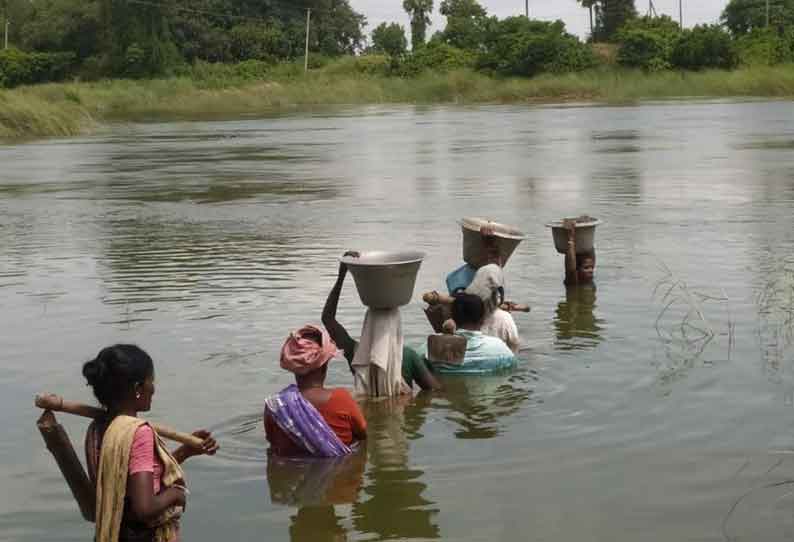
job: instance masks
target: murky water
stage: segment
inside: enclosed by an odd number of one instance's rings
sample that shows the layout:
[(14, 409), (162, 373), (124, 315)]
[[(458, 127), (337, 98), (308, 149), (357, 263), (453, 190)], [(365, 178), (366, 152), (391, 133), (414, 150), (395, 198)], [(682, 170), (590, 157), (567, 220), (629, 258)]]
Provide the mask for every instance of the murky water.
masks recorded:
[[(45, 390), (88, 401), (91, 397), (80, 376), (80, 364), (110, 342), (139, 342), (155, 357), (159, 387), (151, 417), (186, 430), (209, 426), (224, 446), (217, 458), (198, 458), (188, 465), (192, 493), (184, 526), (184, 540), (380, 540), (385, 539), (678, 541), (784, 540), (794, 535), (794, 323), (794, 106), (785, 102), (651, 104), (635, 107), (360, 108), (261, 120), (117, 126), (102, 136), (0, 146), (0, 427), (0, 540), (89, 540), (91, 536), (34, 426), (33, 394)], [(447, 392), (406, 402), (366, 404), (372, 435), (365, 451), (341, 464), (267, 464), (261, 419), (262, 398), (291, 381), (276, 362), (285, 333), (304, 322), (317, 320), (345, 249), (406, 248), (428, 251), (416, 291), (442, 288), (443, 275), (460, 261), (459, 217), (482, 215), (518, 226), (529, 234), (507, 267), (509, 298), (533, 306), (533, 312), (516, 317), (525, 345), (517, 371), (495, 378), (449, 380)], [(566, 293), (562, 285), (563, 259), (554, 251), (545, 222), (586, 212), (599, 218), (597, 289)], [(355, 335), (364, 315), (351, 280), (343, 294), (340, 319)], [(418, 344), (429, 331), (417, 299), (402, 312), (409, 342)], [(350, 384), (345, 364), (338, 361), (331, 370), (332, 384)], [(61, 417), (76, 442), (83, 438), (84, 421)]]

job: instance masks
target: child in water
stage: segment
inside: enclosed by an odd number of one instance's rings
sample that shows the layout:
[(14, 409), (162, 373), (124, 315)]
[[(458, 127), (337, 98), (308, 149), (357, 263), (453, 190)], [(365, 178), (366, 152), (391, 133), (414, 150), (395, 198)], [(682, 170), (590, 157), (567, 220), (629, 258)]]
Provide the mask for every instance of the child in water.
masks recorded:
[(566, 286), (590, 285), (593, 283), (596, 260), (595, 249), (585, 252), (577, 253), (575, 243), (575, 237), (576, 221), (567, 219), (562, 222), (564, 226), (568, 231), (568, 248), (565, 258), (565, 280), (564, 282)]

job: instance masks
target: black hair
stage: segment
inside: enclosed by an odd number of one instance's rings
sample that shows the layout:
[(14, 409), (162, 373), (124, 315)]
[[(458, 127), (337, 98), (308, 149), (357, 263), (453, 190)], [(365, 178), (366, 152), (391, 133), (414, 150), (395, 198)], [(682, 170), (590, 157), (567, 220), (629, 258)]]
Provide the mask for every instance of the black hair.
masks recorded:
[(153, 376), (154, 368), (152, 359), (144, 350), (135, 345), (117, 344), (102, 349), (96, 357), (83, 365), (82, 373), (97, 399), (103, 406), (108, 407), (122, 399), (133, 389), (136, 384), (141, 384), (148, 378)]
[(481, 324), (485, 314), (485, 308), (482, 300), (479, 296), (471, 294), (461, 293), (454, 296), (454, 301), (452, 305), (452, 316), (456, 324), (459, 328), (466, 325)]

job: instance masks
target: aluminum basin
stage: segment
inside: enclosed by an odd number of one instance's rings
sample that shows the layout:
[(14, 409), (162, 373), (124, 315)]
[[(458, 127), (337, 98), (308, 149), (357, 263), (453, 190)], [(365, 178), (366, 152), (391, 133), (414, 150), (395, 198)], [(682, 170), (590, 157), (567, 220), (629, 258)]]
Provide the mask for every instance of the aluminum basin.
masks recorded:
[(516, 248), (525, 238), (524, 234), (517, 229), (507, 225), (489, 221), (481, 218), (465, 218), (460, 221), (463, 234), (463, 258), (465, 262), (476, 268), (481, 267), (487, 263), (487, 255), (480, 232), (481, 226), (490, 225), (494, 228), (497, 246), (504, 267)]
[[(576, 252), (579, 253), (591, 252), (594, 248), (596, 227), (603, 222), (592, 217), (585, 221), (579, 221), (577, 218), (575, 233)], [(561, 254), (566, 254), (568, 247), (568, 231), (563, 225), (563, 221), (556, 221), (546, 225), (546, 227), (551, 228), (554, 244), (557, 251)]]
[(385, 309), (398, 307), (410, 303), (415, 285), (416, 277), (426, 253), (415, 251), (394, 252), (386, 251), (363, 252), (359, 257), (344, 256), (340, 261), (346, 265), (353, 276), (362, 303), (370, 308)]

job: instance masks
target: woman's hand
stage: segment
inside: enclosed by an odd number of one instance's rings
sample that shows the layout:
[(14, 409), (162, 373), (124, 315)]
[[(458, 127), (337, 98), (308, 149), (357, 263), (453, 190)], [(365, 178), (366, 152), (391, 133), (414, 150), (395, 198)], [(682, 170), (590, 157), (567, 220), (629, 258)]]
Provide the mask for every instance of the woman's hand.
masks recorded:
[(201, 449), (193, 449), (196, 453), (193, 455), (215, 455), (219, 448), (219, 445), (210, 432), (206, 430), (197, 430), (191, 434), (203, 440)]
[(183, 481), (181, 485), (178, 483), (171, 487), (166, 490), (169, 494), (168, 497), (170, 502), (172, 506), (180, 506), (184, 509), (186, 508), (187, 494)]
[[(339, 278), (342, 279), (347, 272), (348, 268), (344, 262), (340, 262), (339, 269)], [(343, 258), (345, 257), (360, 258), (360, 253), (356, 251), (347, 251), (343, 254)]]

